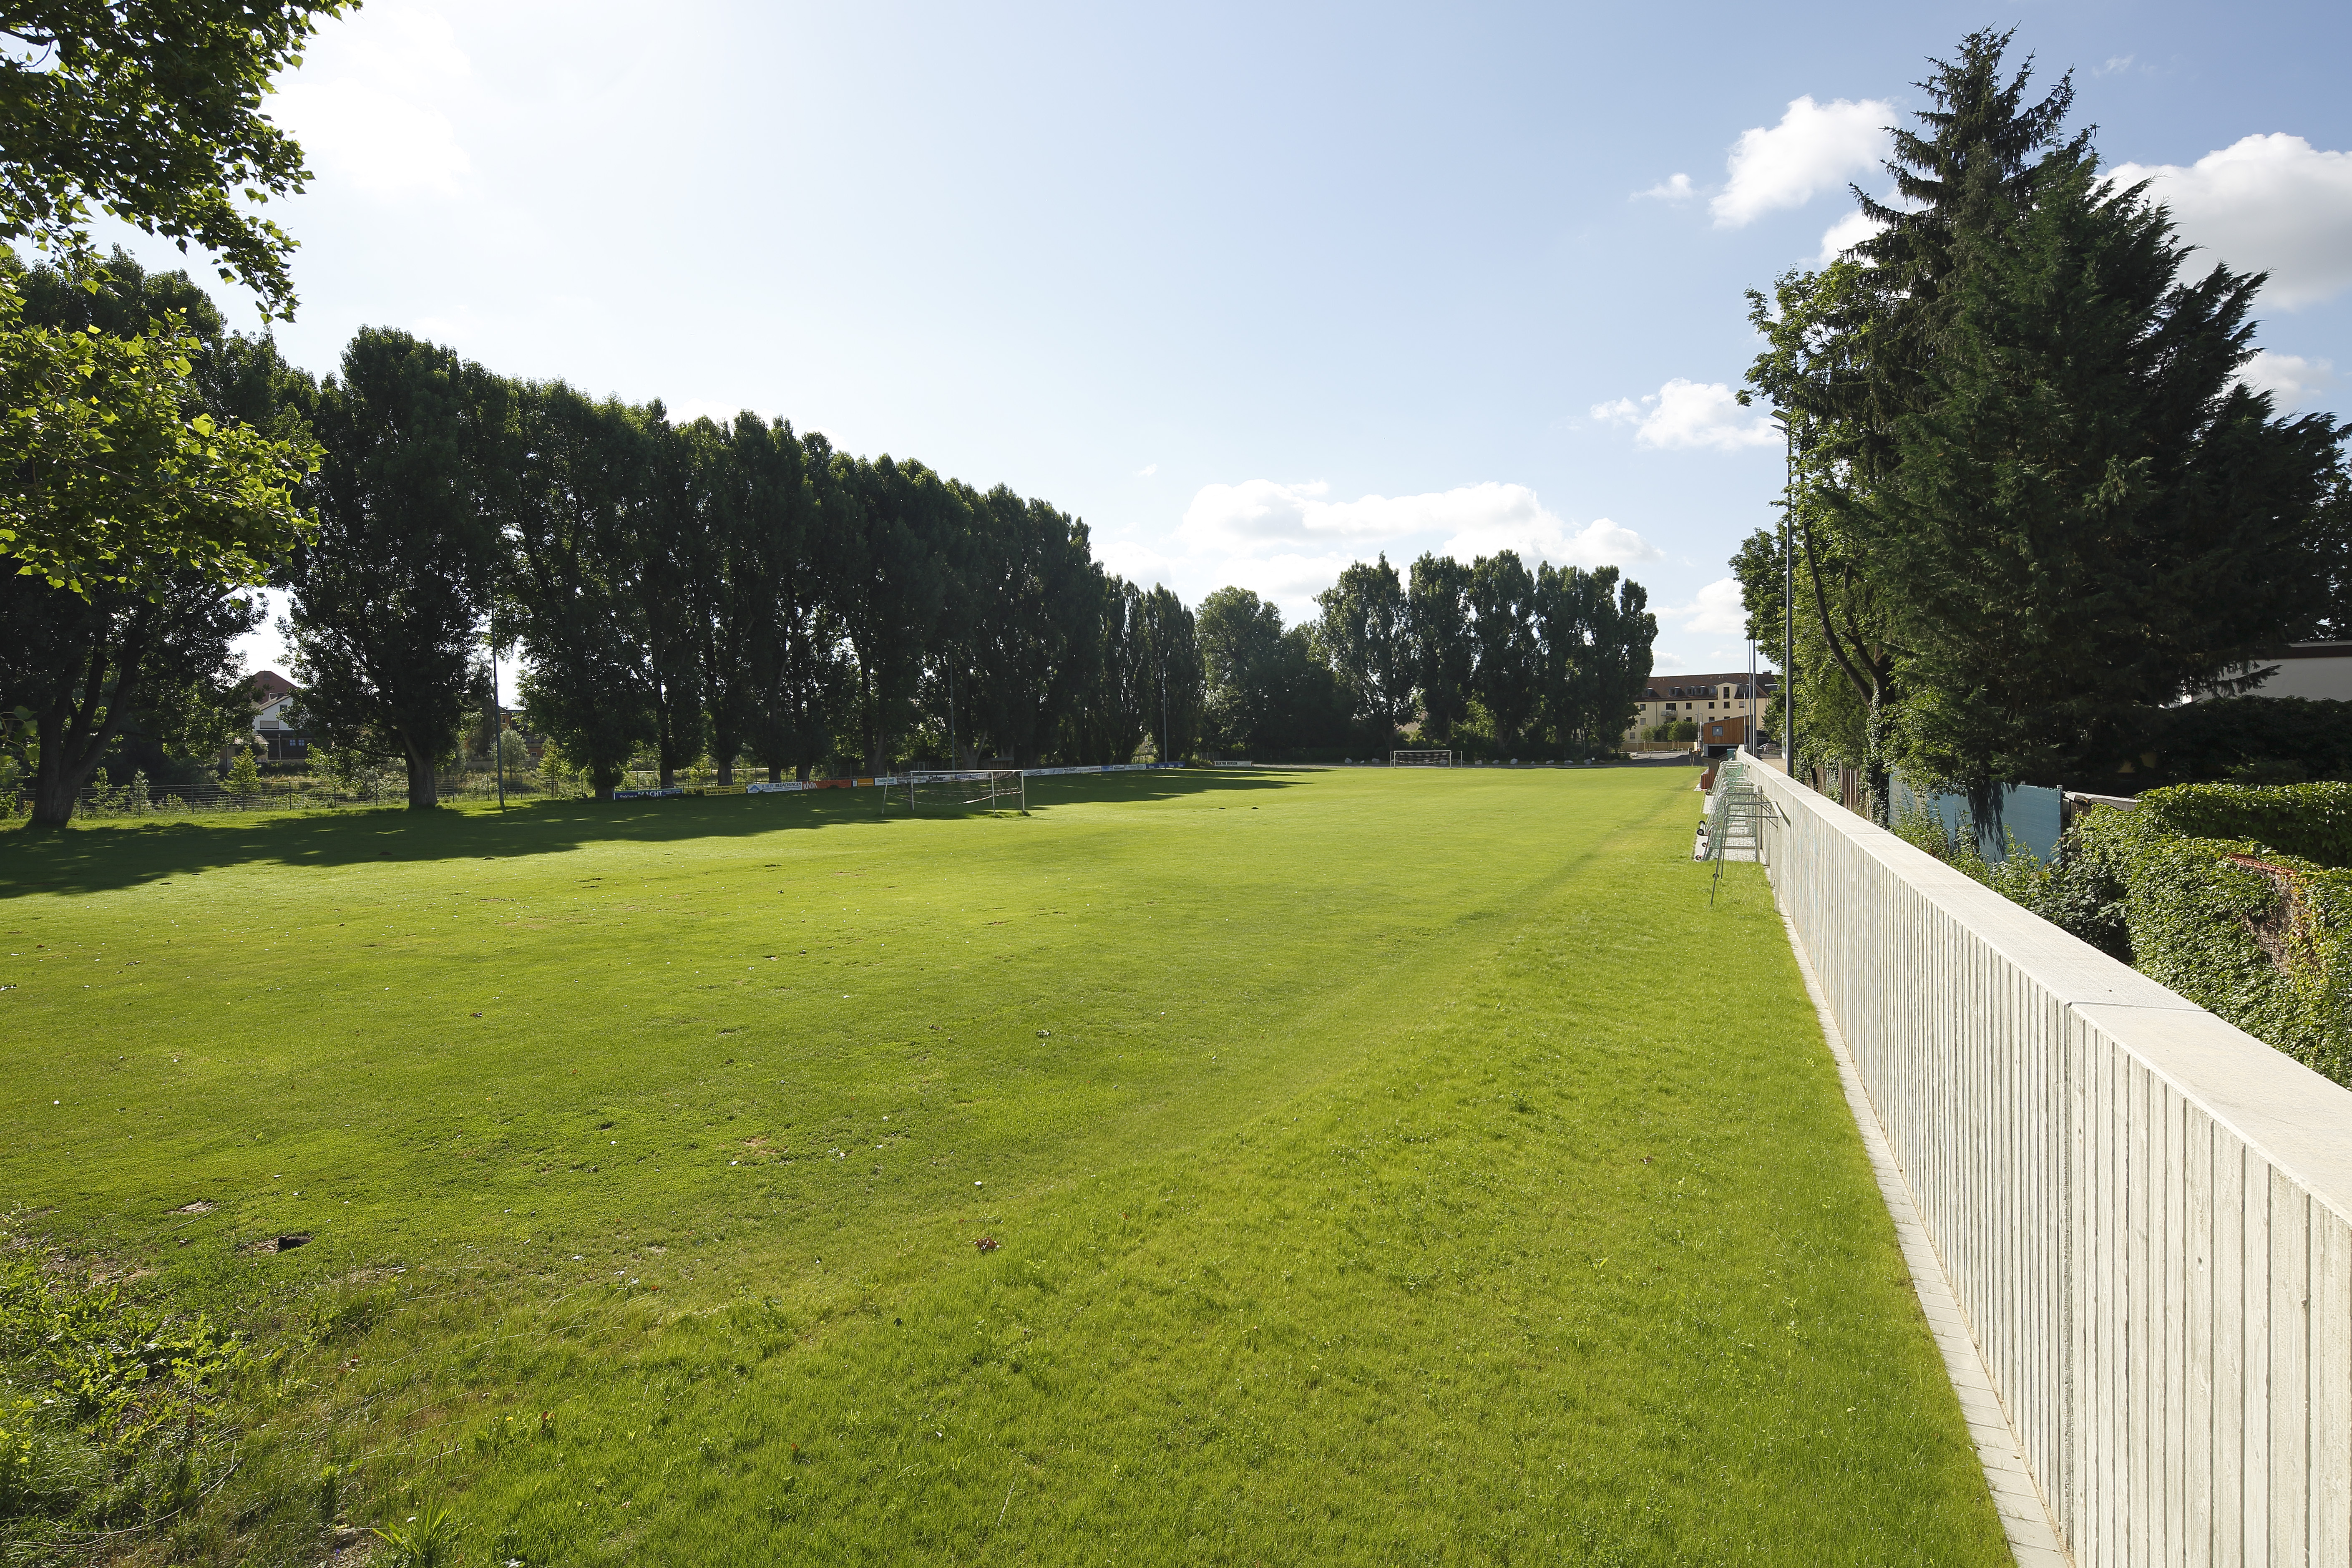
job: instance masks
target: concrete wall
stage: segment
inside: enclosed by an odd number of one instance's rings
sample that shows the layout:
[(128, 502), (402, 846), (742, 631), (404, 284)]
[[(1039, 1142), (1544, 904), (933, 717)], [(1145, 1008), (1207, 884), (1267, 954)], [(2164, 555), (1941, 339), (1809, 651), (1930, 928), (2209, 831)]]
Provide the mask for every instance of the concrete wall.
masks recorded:
[(2349, 1564), (2352, 1554), (2352, 1094), (1779, 773), (1759, 766), (1748, 771), (1775, 808), (1763, 845), (1778, 900), (1813, 965), (2050, 1511), (2078, 1564)]

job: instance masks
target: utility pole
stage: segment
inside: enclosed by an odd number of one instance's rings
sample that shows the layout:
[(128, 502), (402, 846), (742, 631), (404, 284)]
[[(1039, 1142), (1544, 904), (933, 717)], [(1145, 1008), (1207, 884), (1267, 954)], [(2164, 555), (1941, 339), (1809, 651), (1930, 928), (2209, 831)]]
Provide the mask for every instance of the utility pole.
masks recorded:
[(1782, 543), (1784, 569), (1784, 653), (1781, 674), (1783, 702), (1783, 741), (1784, 770), (1792, 782), (1797, 778), (1797, 746), (1795, 719), (1794, 647), (1794, 599), (1793, 578), (1795, 535), (1793, 521), (1793, 428), (1786, 417), (1776, 419), (1784, 432), (1784, 483)]

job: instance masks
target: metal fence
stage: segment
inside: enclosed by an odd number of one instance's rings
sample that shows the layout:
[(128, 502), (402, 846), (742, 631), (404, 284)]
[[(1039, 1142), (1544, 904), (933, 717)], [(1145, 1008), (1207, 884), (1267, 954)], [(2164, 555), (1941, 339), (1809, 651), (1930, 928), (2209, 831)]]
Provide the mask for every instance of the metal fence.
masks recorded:
[(2352, 1094), (1780, 773), (1748, 769), (1774, 806), (1761, 835), (1777, 899), (1820, 982), (2051, 1515), (2078, 1565), (2352, 1563)]
[[(152, 784), (142, 781), (87, 786), (77, 798), (76, 818), (165, 817), (247, 813), (275, 814), (404, 805), (408, 798), (405, 773), (387, 772), (364, 778), (340, 782), (310, 775), (266, 776), (248, 784), (209, 782), (187, 784)], [(574, 798), (593, 793), (577, 780), (510, 773), (504, 783), (508, 799)], [(488, 772), (436, 775), (436, 797), (446, 802), (493, 802), (500, 796), (499, 778)], [(20, 817), (31, 812), (30, 790), (0, 791), (0, 814)]]

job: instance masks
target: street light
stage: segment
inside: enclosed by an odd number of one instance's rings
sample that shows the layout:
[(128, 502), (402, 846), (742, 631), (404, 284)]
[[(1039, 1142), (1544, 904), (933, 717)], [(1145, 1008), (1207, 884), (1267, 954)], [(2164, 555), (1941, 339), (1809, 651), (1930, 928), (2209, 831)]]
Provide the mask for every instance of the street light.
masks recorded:
[(1784, 573), (1784, 651), (1782, 673), (1784, 772), (1793, 782), (1798, 775), (1795, 720), (1793, 562), (1794, 551), (1793, 507), (1793, 428), (1785, 417), (1774, 417), (1769, 423), (1779, 426), (1784, 434), (1784, 480), (1782, 541)]

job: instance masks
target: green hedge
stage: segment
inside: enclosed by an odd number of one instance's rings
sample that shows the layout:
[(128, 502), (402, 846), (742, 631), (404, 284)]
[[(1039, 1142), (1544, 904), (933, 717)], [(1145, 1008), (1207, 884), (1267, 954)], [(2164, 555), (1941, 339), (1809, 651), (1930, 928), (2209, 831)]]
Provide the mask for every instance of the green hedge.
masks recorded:
[(2265, 787), (2214, 784), (2183, 785), (2148, 791), (2140, 796), (2137, 815), (2144, 818), (2143, 826), (2180, 837), (2252, 841), (2276, 853), (2334, 868), (2352, 867), (2352, 783), (2330, 782)]
[[(2119, 908), (2132, 963), (2143, 973), (2336, 1081), (2352, 1087), (2352, 872), (2279, 852), (2276, 843), (2298, 825), (2280, 815), (2295, 802), (2247, 801), (2245, 795), (2286, 796), (2321, 785), (2258, 790), (2193, 786), (2153, 793), (2137, 811), (2095, 809), (2085, 816), (2061, 850), (2074, 883), (2097, 889), (2092, 901)], [(2263, 837), (2210, 837), (2183, 833), (2179, 824), (2251, 820), (2271, 829)], [(2150, 807), (2156, 795), (2175, 797)]]

